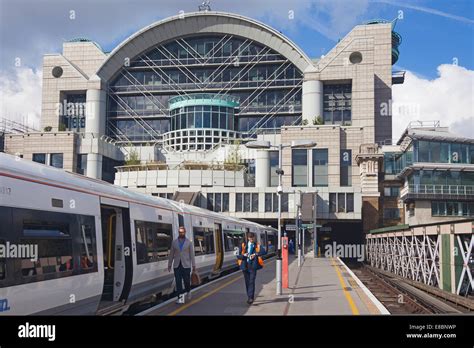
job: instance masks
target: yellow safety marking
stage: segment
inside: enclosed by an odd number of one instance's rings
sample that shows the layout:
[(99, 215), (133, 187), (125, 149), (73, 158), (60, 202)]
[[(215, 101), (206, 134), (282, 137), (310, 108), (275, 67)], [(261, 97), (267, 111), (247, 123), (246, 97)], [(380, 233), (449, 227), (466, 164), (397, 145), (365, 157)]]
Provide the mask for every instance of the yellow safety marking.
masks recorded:
[(357, 315), (359, 315), (359, 312), (350, 294), (346, 289), (346, 286), (343, 278), (340, 272), (340, 271), (336, 265), (333, 260), (335, 259), (331, 258), (331, 264), (335, 269), (341, 285), (345, 296), (348, 302), (352, 312), (352, 314)]
[(179, 308), (172, 312), (168, 314), (169, 316), (173, 316), (183, 311), (193, 305), (199, 302), (215, 293), (219, 291), (225, 287), (243, 278), (243, 276), (240, 276), (236, 278), (229, 281), (225, 283), (213, 290), (190, 302), (186, 304), (184, 304)]

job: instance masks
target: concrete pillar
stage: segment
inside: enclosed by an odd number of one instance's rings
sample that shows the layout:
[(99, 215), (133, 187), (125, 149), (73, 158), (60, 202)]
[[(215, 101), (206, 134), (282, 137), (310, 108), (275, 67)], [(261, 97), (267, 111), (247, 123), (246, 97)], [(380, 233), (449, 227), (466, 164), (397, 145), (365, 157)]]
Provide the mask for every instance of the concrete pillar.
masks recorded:
[(309, 125), (311, 125), (314, 117), (319, 117), (323, 118), (323, 85), (322, 81), (312, 79), (308, 79), (303, 82), (302, 89), (302, 117), (303, 121), (307, 120)]
[(106, 107), (106, 92), (102, 90), (94, 89), (89, 89), (86, 93), (86, 118), (85, 133), (92, 133), (95, 137), (99, 137), (105, 133)]
[[(106, 106), (106, 95), (105, 91), (97, 89), (88, 89), (86, 93), (86, 122), (85, 129), (86, 135), (91, 135), (95, 138), (99, 138), (100, 136), (105, 134)], [(96, 153), (89, 153), (87, 156), (87, 168), (86, 175), (91, 178), (102, 179), (102, 165), (103, 155)]]
[(256, 150), (256, 174), (255, 183), (256, 187), (270, 187), (270, 158), (269, 151), (263, 150)]
[(102, 179), (102, 166), (103, 156), (99, 154), (95, 153), (89, 153), (87, 156), (87, 167), (86, 176), (97, 179)]

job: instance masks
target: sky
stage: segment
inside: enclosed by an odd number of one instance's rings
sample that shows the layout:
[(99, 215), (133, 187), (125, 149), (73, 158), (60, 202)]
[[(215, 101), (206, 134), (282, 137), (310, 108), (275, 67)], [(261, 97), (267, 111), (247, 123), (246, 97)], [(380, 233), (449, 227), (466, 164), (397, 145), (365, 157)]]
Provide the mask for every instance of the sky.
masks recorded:
[[(356, 25), (375, 18), (390, 20), (397, 18), (395, 29), (404, 38), (400, 47), (400, 59), (392, 69), (406, 71), (405, 84), (393, 86), (393, 139), (397, 138), (411, 120), (440, 120), (442, 126), (449, 126), (453, 132), (466, 136), (474, 137), (474, 1), (467, 0), (264, 0), (215, 0), (210, 2), (213, 10), (237, 13), (259, 20), (280, 31), (299, 46), (312, 59), (325, 54)], [(183, 11), (188, 12), (196, 11), (201, 1), (185, 0), (0, 0), (0, 117), (16, 120), (38, 127), (41, 107), (41, 63), (44, 54), (61, 52), (63, 42), (73, 38), (84, 37), (94, 40), (106, 51), (110, 51), (130, 35), (151, 23)]]

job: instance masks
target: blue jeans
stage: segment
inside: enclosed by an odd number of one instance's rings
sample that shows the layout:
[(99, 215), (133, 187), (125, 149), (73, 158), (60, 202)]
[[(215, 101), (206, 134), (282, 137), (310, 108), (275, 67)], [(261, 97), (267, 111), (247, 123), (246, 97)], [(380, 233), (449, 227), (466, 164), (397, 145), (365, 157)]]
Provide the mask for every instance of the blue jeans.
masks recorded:
[(191, 290), (190, 279), (191, 268), (184, 268), (180, 262), (179, 266), (178, 267), (174, 269), (174, 273), (175, 277), (178, 296), (182, 294), (183, 292), (183, 280), (184, 282), (185, 291), (188, 292)]

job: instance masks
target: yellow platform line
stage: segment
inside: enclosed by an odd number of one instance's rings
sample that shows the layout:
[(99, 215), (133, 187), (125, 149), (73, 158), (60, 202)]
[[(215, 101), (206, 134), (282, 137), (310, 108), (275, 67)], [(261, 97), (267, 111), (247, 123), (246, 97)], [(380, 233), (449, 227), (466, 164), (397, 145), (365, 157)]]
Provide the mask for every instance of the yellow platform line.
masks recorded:
[(242, 274), (234, 279), (231, 280), (225, 283), (211, 291), (186, 304), (184, 304), (179, 308), (172, 312), (167, 315), (169, 316), (174, 316), (178, 314), (193, 305), (212, 295), (231, 284), (243, 278)]
[(332, 257), (331, 260), (331, 264), (335, 269), (341, 285), (346, 299), (349, 304), (350, 307), (353, 315), (359, 315), (359, 311), (356, 306), (350, 294), (346, 289), (346, 286), (343, 278), (339, 269), (335, 263), (334, 262)]

